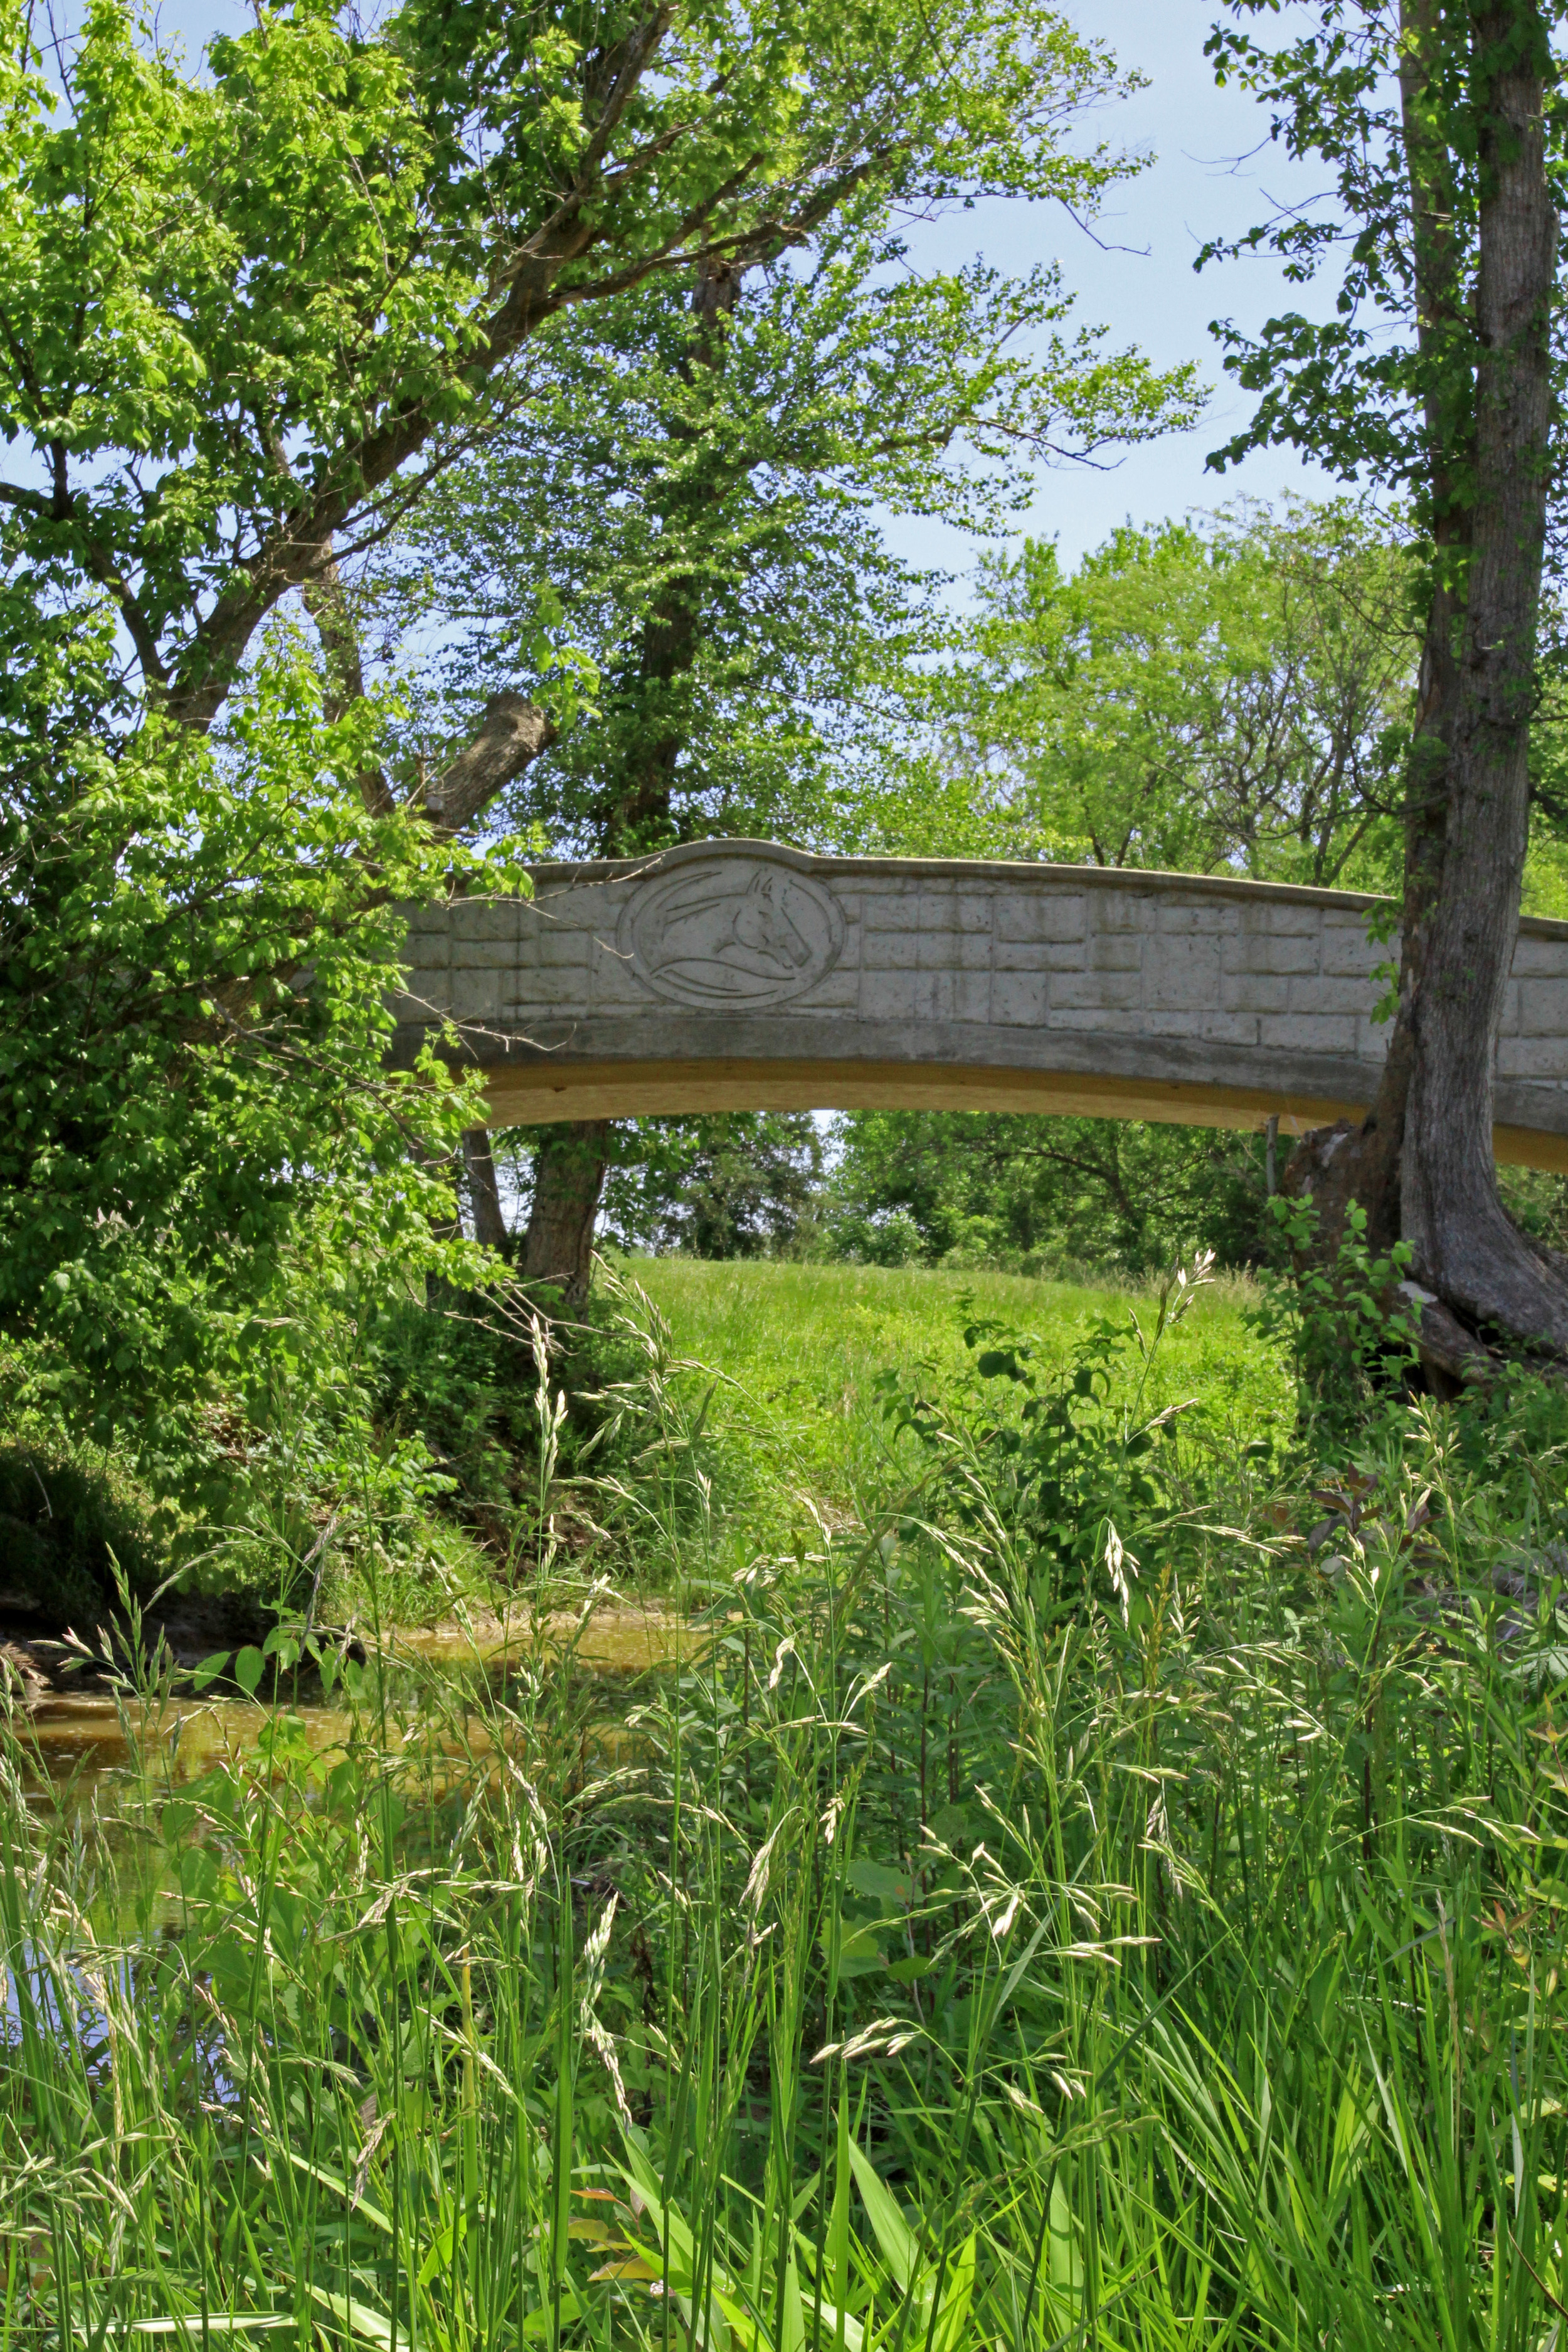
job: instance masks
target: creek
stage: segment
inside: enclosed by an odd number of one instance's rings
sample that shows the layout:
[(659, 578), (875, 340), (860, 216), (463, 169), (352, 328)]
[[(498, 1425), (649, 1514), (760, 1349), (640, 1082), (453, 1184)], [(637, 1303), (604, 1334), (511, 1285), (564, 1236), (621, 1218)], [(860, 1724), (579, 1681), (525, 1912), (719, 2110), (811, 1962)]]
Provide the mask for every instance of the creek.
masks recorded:
[[(135, 1764), (134, 1746), (173, 1780), (190, 1780), (216, 1763), (256, 1754), (280, 1715), (288, 1715), (292, 1740), (324, 1757), (347, 1747), (356, 1717), (337, 1697), (324, 1697), (315, 1678), (301, 1690), (285, 1687), (271, 1697), (247, 1698), (228, 1686), (201, 1694), (179, 1692), (151, 1706), (125, 1700), (99, 1685), (39, 1693), (25, 1709), (25, 1738), (40, 1775), (55, 1784), (70, 1782), (79, 1802), (105, 1792)], [(503, 1685), (528, 1662), (550, 1663), (570, 1651), (574, 1665), (605, 1687), (605, 1698), (631, 1678), (697, 1654), (710, 1635), (672, 1612), (618, 1603), (595, 1612), (579, 1632), (577, 1616), (566, 1612), (520, 1621), (488, 1620), (465, 1627), (450, 1622), (429, 1628), (396, 1628), (381, 1646), (377, 1662), (386, 1682), (388, 1739), (399, 1746), (426, 1711), (420, 1703), (436, 1675), (455, 1685)], [(473, 1754), (490, 1745), (489, 1731), (476, 1714), (467, 1724)]]

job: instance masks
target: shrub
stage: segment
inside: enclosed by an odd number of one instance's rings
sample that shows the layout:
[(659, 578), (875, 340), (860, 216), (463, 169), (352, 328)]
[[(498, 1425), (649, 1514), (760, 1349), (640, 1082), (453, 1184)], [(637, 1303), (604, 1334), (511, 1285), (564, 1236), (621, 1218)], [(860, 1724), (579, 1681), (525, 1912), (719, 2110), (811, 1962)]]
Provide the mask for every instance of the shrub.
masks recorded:
[(159, 1557), (132, 1510), (114, 1495), (106, 1479), (68, 1458), (52, 1458), (23, 1446), (0, 1450), (0, 1596), (57, 1633), (74, 1624), (83, 1633), (115, 1599), (121, 1579), (138, 1597), (149, 1593), (158, 1582)]

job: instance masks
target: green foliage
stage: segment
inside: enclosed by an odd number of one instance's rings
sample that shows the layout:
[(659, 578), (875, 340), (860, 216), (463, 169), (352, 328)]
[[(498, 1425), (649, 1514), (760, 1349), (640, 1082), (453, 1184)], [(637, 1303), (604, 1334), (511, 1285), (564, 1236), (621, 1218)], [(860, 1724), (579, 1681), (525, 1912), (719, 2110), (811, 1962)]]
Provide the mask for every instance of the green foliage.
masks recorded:
[(1207, 1248), (1226, 1266), (1257, 1263), (1264, 1252), (1264, 1167), (1259, 1141), (1226, 1132), (1078, 1118), (1003, 1114), (879, 1111), (846, 1114), (837, 1125), (839, 1155), (831, 1176), (824, 1222), (833, 1249), (869, 1264), (928, 1263), (1035, 1272), (1072, 1264), (1145, 1273), (1187, 1252)]
[[(210, 79), (190, 79), (148, 42), (132, 10), (100, 0), (89, 10), (69, 64), (66, 109), (37, 71), (23, 16), (5, 40), (5, 277), (18, 291), (0, 387), (5, 436), (52, 453), (53, 493), (17, 492), (12, 523), (88, 581), (111, 583), (153, 682), (191, 643), (201, 593), (223, 590), (237, 553), (220, 518), (237, 513), (249, 550), (299, 499), (298, 485), (386, 402), (426, 389), (444, 351), (461, 346), (477, 292), (472, 258), (453, 252), (447, 268), (406, 267), (426, 225), (433, 158), (404, 67), (391, 44), (350, 42), (318, 10), (279, 11), (250, 35), (213, 44)], [(94, 488), (80, 479), (111, 452), (132, 469), (103, 467)]]
[(505, 1504), (512, 1495), (534, 1432), (523, 1349), (472, 1300), (469, 1310), (405, 1298), (388, 1302), (367, 1328), (372, 1407), (377, 1426), (420, 1444), (452, 1482), (462, 1512)]
[[(990, 1272), (826, 1264), (670, 1259), (633, 1261), (627, 1271), (668, 1327), (672, 1360), (721, 1366), (724, 1375), (707, 1403), (697, 1465), (711, 1487), (719, 1559), (732, 1572), (756, 1549), (788, 1550), (795, 1496), (810, 1494), (831, 1520), (863, 1516), (888, 1485), (919, 1476), (922, 1455), (910, 1438), (893, 1443), (879, 1378), (893, 1365), (949, 1424), (966, 1426), (984, 1410), (963, 1328), (984, 1319), (1029, 1334), (1041, 1383), (1068, 1381), (1079, 1349), (1103, 1318), (1125, 1327), (1129, 1307), (1147, 1328), (1157, 1292), (1099, 1283), (1034, 1280)], [(1153, 1414), (1199, 1397), (1203, 1411), (1180, 1425), (1235, 1462), (1258, 1444), (1283, 1454), (1297, 1425), (1297, 1402), (1286, 1339), (1257, 1328), (1255, 1285), (1232, 1277), (1206, 1283), (1187, 1317), (1166, 1334), (1147, 1379), (1146, 1409)], [(694, 1418), (712, 1379), (690, 1371), (689, 1404)], [(1129, 1402), (1121, 1370), (1113, 1364), (1117, 1411)]]
[[(447, 1187), (416, 1155), (444, 1152), (474, 1111), (472, 1090), (446, 1080), (432, 1057), (407, 1073), (383, 1069), (401, 930), (394, 902), (441, 889), (454, 862), (413, 812), (367, 814), (356, 782), (378, 719), (374, 702), (326, 723), (310, 668), (282, 642), (218, 735), (202, 739), (149, 720), (119, 749), (80, 728), (81, 678), (71, 700), (14, 697), (0, 824), (0, 1080), (11, 1112), (0, 1139), (0, 1323), (55, 1357), (69, 1415), (80, 1429), (133, 1428), (155, 1450), (216, 1383), (261, 1419), (275, 1383), (324, 1378), (345, 1317), (440, 1259), (431, 1220), (449, 1213)], [(90, 678), (107, 656), (103, 638), (81, 630), (63, 642)], [(513, 885), (510, 867), (458, 855), (473, 885)], [(113, 706), (106, 682), (94, 717)]]
[(683, 1251), (700, 1258), (718, 1259), (785, 1255), (809, 1238), (822, 1163), (821, 1138), (809, 1113), (744, 1113), (638, 1121), (631, 1136), (617, 1136), (618, 1150), (606, 1182), (603, 1219), (605, 1238), (627, 1250)]
[(253, 30), (211, 41), (199, 70), (186, 73), (123, 0), (93, 0), (73, 41), (51, 53), (61, 90), (42, 71), (26, 8), (10, 5), (0, 48), (0, 273), (10, 290), (0, 369), (0, 430), (31, 456), (30, 478), (4, 487), (9, 533), (72, 584), (113, 599), (150, 691), (167, 684), (176, 713), (204, 722), (219, 705), (258, 627), (289, 588), (325, 584), (337, 533), (352, 546), (379, 535), (422, 488), (426, 456), (482, 428), (486, 390), (526, 346), (569, 310), (617, 298), (650, 276), (749, 245), (781, 253), (847, 205), (938, 205), (994, 194), (1087, 205), (1129, 167), (1103, 145), (1072, 152), (1058, 137), (1059, 118), (1117, 89), (1114, 63), (1035, 0), (942, 0), (935, 11), (876, 0), (848, 17), (813, 0), (764, 0), (742, 16), (693, 0), (648, 20), (630, 5), (533, 14), (406, 0), (370, 30), (306, 5), (266, 7)]
[(1034, 541), (981, 572), (983, 601), (965, 662), (942, 678), (932, 709), (942, 747), (1015, 854), (1339, 887), (1384, 887), (1398, 859), (1396, 805), (1414, 688), (1413, 560), (1384, 516), (1342, 502), (1230, 509), (1215, 517), (1141, 530), (1126, 524), (1066, 575), (1050, 543)]
[[(626, 1347), (613, 1311), (595, 1311), (590, 1321), (555, 1331), (542, 1372), (539, 1361), (539, 1332), (530, 1299), (505, 1283), (483, 1290), (458, 1293), (436, 1284), (426, 1300), (391, 1299), (365, 1323), (364, 1414), (381, 1449), (401, 1446), (427, 1462), (431, 1475), (423, 1503), (438, 1506), (442, 1517), (483, 1537), (489, 1574), (499, 1587), (510, 1582), (531, 1535), (530, 1512), (547, 1456), (568, 1477), (589, 1454), (601, 1454), (606, 1419), (604, 1391), (629, 1370)], [(427, 1516), (416, 1540), (429, 1532)]]
[(1568, 1249), (1568, 1182), (1562, 1175), (1547, 1171), (1500, 1166), (1498, 1172), (1499, 1191), (1510, 1216), (1531, 1237), (1556, 1250)]
[[(884, 1409), (896, 1432), (909, 1431), (935, 1459), (946, 1511), (969, 1527), (1003, 1530), (1037, 1590), (1040, 1608), (1079, 1610), (1095, 1575), (1102, 1570), (1126, 1618), (1141, 1563), (1128, 1553), (1118, 1528), (1145, 1527), (1156, 1544), (1147, 1570), (1157, 1574), (1179, 1498), (1161, 1454), (1181, 1407), (1146, 1410), (1147, 1377), (1167, 1335), (1184, 1318), (1211, 1272), (1211, 1261), (1203, 1257), (1160, 1286), (1147, 1334), (1139, 1316), (1095, 1318), (1061, 1367), (1044, 1358), (1032, 1338), (993, 1320), (967, 1323), (963, 1338), (973, 1357), (973, 1395), (957, 1407), (967, 1445), (954, 1452), (952, 1410), (920, 1393), (896, 1370), (882, 1376)], [(1140, 1374), (1131, 1384), (1117, 1377), (1134, 1349)]]
[(140, 1514), (114, 1492), (105, 1474), (69, 1458), (50, 1458), (23, 1445), (0, 1448), (0, 1587), (9, 1609), (58, 1637), (70, 1627), (89, 1638), (107, 1610), (117, 1608), (121, 1586), (145, 1596), (159, 1580), (161, 1564)]
[(1314, 1248), (1318, 1215), (1310, 1197), (1279, 1194), (1268, 1204), (1274, 1229), (1290, 1270), (1270, 1269), (1260, 1314), (1262, 1328), (1270, 1338), (1285, 1338), (1291, 1349), (1308, 1444), (1315, 1457), (1338, 1464), (1404, 1421), (1406, 1392), (1418, 1375), (1419, 1310), (1402, 1289), (1413, 1256), (1409, 1244), (1396, 1242), (1388, 1255), (1374, 1255), (1367, 1242), (1367, 1213), (1358, 1202), (1350, 1202), (1335, 1263), (1326, 1266)]
[(1326, 168), (1331, 183), (1318, 205), (1291, 208), (1233, 242), (1211, 246), (1199, 259), (1271, 249), (1296, 285), (1338, 265), (1336, 299), (1321, 320), (1290, 311), (1268, 320), (1256, 339), (1224, 322), (1227, 371), (1259, 397), (1247, 425), (1209, 461), (1219, 470), (1254, 448), (1288, 442), (1339, 477), (1409, 499), (1419, 528), (1449, 544), (1436, 557), (1446, 586), (1458, 585), (1463, 562), (1451, 528), (1475, 498), (1476, 382), (1484, 356), (1472, 294), (1489, 164), (1498, 130), (1491, 112), (1496, 75), (1521, 57), (1543, 73), (1548, 170), (1561, 193), (1565, 110), (1552, 32), (1563, 19), (1560, 0), (1506, 5), (1487, 15), (1439, 6), (1396, 19), (1373, 0), (1320, 0), (1305, 26), (1291, 26), (1276, 47), (1254, 37), (1247, 20), (1274, 16), (1273, 0), (1227, 0), (1233, 26), (1215, 26), (1206, 47), (1220, 83), (1235, 82), (1270, 110), (1270, 136), (1290, 155)]
[[(596, 690), (510, 795), (514, 822), (538, 823), (560, 851), (616, 856), (710, 832), (842, 838), (847, 776), (877, 768), (871, 742), (899, 722), (902, 668), (938, 640), (931, 581), (896, 561), (871, 510), (936, 512), (967, 529), (994, 529), (1027, 492), (1029, 457), (1149, 436), (1192, 413), (1191, 371), (1156, 376), (1135, 354), (1102, 357), (1096, 334), (1061, 335), (1067, 308), (1052, 272), (1015, 281), (988, 268), (915, 276), (876, 198), (863, 191), (819, 232), (805, 259), (743, 248), (721, 273), (655, 283), (568, 318), (543, 341), (482, 451), (434, 485), (410, 533), (360, 595), (365, 616), (439, 628), (420, 730), (462, 740), (485, 695), (506, 686), (553, 701), (566, 658), (591, 658)], [(542, 639), (521, 625), (546, 581), (552, 625)]]
[[(1071, 1570), (1077, 1506), (1047, 1529), (1069, 1574), (1042, 1591), (1032, 1463), (1093, 1478), (1094, 1431), (1112, 1454), (1141, 1424), (1109, 1416), (1094, 1334), (1065, 1418), (1036, 1357), (1007, 1341), (987, 1380), (1039, 1406), (1011, 1455), (946, 1419), (843, 1527), (820, 1515), (726, 1584), (707, 1623), (670, 1627), (664, 1664), (630, 1696), (591, 1682), (584, 1634), (519, 1626), (510, 1681), (328, 1657), (340, 1709), (248, 1711), (254, 1755), (184, 1758), (166, 1661), (121, 1694), (129, 1763), (110, 1818), (34, 1784), (24, 1721), (0, 1731), (0, 1961), (12, 1992), (0, 2061), (0, 2326), (18, 2348), (45, 2328), (68, 2352), (128, 2328), (652, 2351), (668, 2330), (761, 2352), (810, 2344), (1047, 2352), (1077, 2336), (1131, 2352), (1215, 2336), (1241, 2346), (1536, 2346), (1549, 2341), (1563, 2275), (1563, 1803), (1554, 1696), (1567, 1652), (1560, 1461), (1526, 1457), (1502, 1515), (1491, 1464), (1468, 1462), (1442, 1408), (1407, 1412), (1392, 1452), (1366, 1454), (1331, 1556), (1301, 1544), (1292, 1502), (1234, 1463), (1162, 1559), (1160, 1448), (1130, 1458), (1117, 1581)], [(1146, 1333), (1148, 1379), (1205, 1308)]]
[[(1299, 1404), (1294, 1450), (1307, 1470), (1352, 1471), (1372, 1458), (1399, 1456), (1406, 1447), (1412, 1402), (1427, 1385), (1420, 1364), (1420, 1288), (1408, 1281), (1410, 1247), (1400, 1242), (1385, 1255), (1368, 1247), (1366, 1212), (1352, 1202), (1335, 1263), (1326, 1266), (1316, 1245), (1317, 1216), (1310, 1198), (1280, 1195), (1268, 1204), (1279, 1247), (1250, 1317), (1264, 1343), (1290, 1364)], [(1568, 1452), (1568, 1397), (1524, 1360), (1502, 1360), (1492, 1377), (1466, 1385), (1453, 1405), (1445, 1435), (1455, 1463), (1486, 1491), (1486, 1517), (1516, 1528), (1519, 1544), (1555, 1540), (1553, 1482)]]
[[(457, 677), (435, 723), (419, 710), (388, 766), (413, 801), (480, 701), (521, 682), (547, 695), (563, 763), (522, 811), (574, 841), (607, 761), (708, 709), (706, 755), (616, 846), (779, 808), (795, 769), (822, 767), (814, 729), (775, 712), (824, 700), (799, 629), (762, 691), (756, 621), (767, 610), (800, 614), (829, 577), (839, 614), (884, 621), (904, 593), (861, 597), (868, 497), (927, 501), (954, 435), (992, 455), (1057, 435), (1143, 434), (1191, 408), (1191, 375), (1058, 337), (1062, 305), (1048, 275), (1015, 283), (980, 267), (927, 283), (900, 270), (890, 221), (981, 196), (1091, 209), (1134, 162), (1063, 123), (1122, 87), (1114, 61), (1037, 0), (880, 1), (849, 19), (813, 0), (763, 0), (743, 20), (702, 0), (646, 20), (405, 3), (373, 28), (282, 5), (186, 69), (125, 0), (96, 0), (45, 74), (25, 8), (0, 44), (0, 273), (13, 289), (0, 352), (0, 425), (23, 478), (0, 484), (9, 646), (5, 692), (26, 778), (19, 830), (1, 843), (26, 939), (0, 1076), (23, 1089), (26, 1118), (0, 1188), (0, 1318), (57, 1349), (77, 1421), (106, 1430), (130, 1414), (164, 1458), (176, 1421), (204, 1391), (237, 1391), (254, 1420), (279, 1376), (322, 1389), (342, 1371), (344, 1328), (395, 1262), (416, 1280), (459, 1102), (431, 1104), (433, 1065), (398, 1092), (374, 1068), (391, 903), (445, 885), (434, 845), (389, 807), (384, 762), (393, 709), (374, 700), (322, 723), (301, 658), (264, 654), (258, 632), (296, 590), (318, 625), (331, 711), (363, 688), (341, 563), (379, 547), (433, 483), (464, 483), (438, 620)], [(701, 656), (640, 680), (630, 643), (712, 590)], [(688, 289), (751, 275), (724, 366), (700, 364)], [(1049, 339), (1026, 367), (1007, 347), (1028, 331)], [(472, 618), (479, 648), (464, 671), (451, 653)], [(796, 524), (822, 559), (791, 570)]]

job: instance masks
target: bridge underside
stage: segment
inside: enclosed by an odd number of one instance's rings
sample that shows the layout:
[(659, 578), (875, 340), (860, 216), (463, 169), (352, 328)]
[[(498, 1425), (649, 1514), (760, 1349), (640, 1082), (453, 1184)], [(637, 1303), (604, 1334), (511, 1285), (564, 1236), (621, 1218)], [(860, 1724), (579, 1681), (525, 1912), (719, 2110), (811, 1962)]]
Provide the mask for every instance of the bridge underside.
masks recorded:
[[(493, 1066), (487, 1071), (488, 1119), (496, 1126), (739, 1110), (918, 1109), (1072, 1115), (1258, 1131), (1274, 1116), (1282, 1134), (1294, 1137), (1342, 1118), (1364, 1117), (1368, 1102), (1334, 1095), (1303, 1095), (1270, 1087), (1038, 1070), (923, 1066), (907, 1062), (724, 1057), (661, 1061), (592, 1060)], [(1497, 1161), (1568, 1174), (1568, 1136), (1500, 1120), (1492, 1130)]]
[[(485, 1076), (495, 1124), (729, 1110), (900, 1108), (1069, 1114), (1255, 1129), (1275, 1116), (1287, 1135), (1364, 1113), (1375, 1097), (1388, 1034), (1377, 1013), (1394, 947), (1368, 936), (1372, 901), (1349, 894), (1239, 880), (1001, 863), (815, 857), (764, 843), (697, 843), (644, 860), (537, 869), (531, 900), (465, 899), (409, 912), (406, 980), (396, 1004), (398, 1060), (434, 1039)], [(1568, 923), (1522, 923), (1497, 1045), (1494, 1146), (1499, 1160), (1568, 1173)]]

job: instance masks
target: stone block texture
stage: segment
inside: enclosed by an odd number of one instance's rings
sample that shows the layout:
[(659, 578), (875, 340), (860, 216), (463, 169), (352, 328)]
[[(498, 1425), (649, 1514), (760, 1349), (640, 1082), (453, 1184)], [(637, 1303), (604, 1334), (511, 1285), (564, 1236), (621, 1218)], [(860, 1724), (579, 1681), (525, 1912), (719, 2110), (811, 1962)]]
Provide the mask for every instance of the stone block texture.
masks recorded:
[[(408, 912), (405, 987), (395, 1004), (404, 1037), (445, 1016), (472, 1026), (468, 1049), (481, 1064), (526, 1060), (535, 1034), (551, 1050), (647, 1064), (724, 1054), (1004, 1069), (1052, 1068), (1197, 1082), (1368, 1099), (1388, 1034), (1371, 1017), (1384, 987), (1373, 970), (1397, 957), (1397, 945), (1368, 939), (1369, 902), (1345, 894), (1205, 878), (1037, 866), (816, 858), (760, 843), (694, 844), (642, 862), (538, 869), (531, 901), (462, 901)], [(1499, 1078), (1556, 1090), (1568, 1088), (1568, 925), (1523, 925), (1500, 1033)]]

